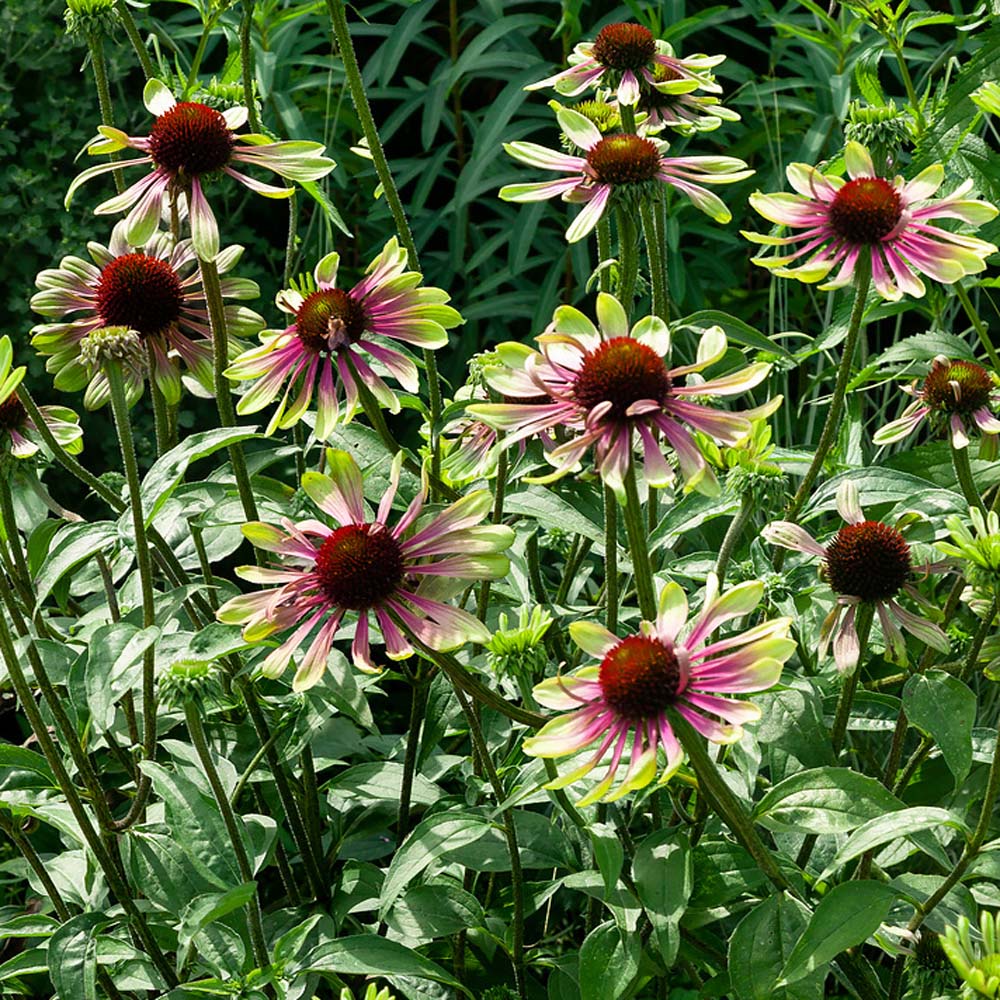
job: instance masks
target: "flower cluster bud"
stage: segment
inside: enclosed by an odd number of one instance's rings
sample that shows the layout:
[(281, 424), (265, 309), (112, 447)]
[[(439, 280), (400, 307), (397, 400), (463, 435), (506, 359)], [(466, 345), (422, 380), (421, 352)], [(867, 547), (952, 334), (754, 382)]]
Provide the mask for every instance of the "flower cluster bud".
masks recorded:
[(160, 699), (167, 708), (182, 708), (191, 703), (200, 704), (219, 693), (219, 669), (213, 661), (185, 659), (172, 663), (160, 677), (158, 682)]
[(95, 39), (112, 35), (119, 24), (118, 15), (115, 9), (114, 0), (67, 0), (67, 6), (64, 15), (67, 33), (76, 38)]
[(116, 361), (125, 368), (142, 369), (144, 363), (141, 334), (126, 326), (108, 326), (94, 330), (80, 342), (80, 358), (84, 365), (91, 371), (104, 368), (109, 362)]
[(864, 105), (860, 102), (855, 101), (850, 104), (844, 126), (845, 139), (849, 142), (854, 140), (869, 149), (876, 169), (884, 176), (890, 173), (903, 145), (912, 142), (912, 129), (910, 115), (905, 111), (898, 109), (892, 101), (881, 107)]
[(506, 614), (501, 612), (498, 629), (486, 645), (488, 664), (498, 676), (509, 675), (528, 677), (541, 676), (548, 661), (548, 654), (544, 645), (544, 637), (553, 620), (545, 610), (537, 606), (528, 611), (527, 607), (523, 606), (519, 609), (517, 625), (511, 628)]

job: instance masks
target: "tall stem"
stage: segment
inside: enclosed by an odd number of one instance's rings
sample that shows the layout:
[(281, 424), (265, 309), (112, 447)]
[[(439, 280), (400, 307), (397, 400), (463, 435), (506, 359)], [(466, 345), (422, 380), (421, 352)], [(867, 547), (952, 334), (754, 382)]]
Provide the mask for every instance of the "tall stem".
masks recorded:
[(95, 828), (77, 790), (64, 766), (62, 758), (35, 701), (18, 656), (4, 615), (0, 615), (0, 653), (5, 661), (12, 684), (40, 748), (50, 767), (87, 844), (104, 873), (108, 886), (122, 907), (145, 950), (169, 987), (175, 986), (178, 980), (151, 932), (144, 916), (137, 908), (129, 888), (121, 874), (116, 861)]
[(846, 679), (839, 698), (831, 734), (831, 741), (834, 755), (837, 756), (843, 748), (852, 707), (860, 676), (875, 611), (874, 604), (870, 602), (862, 602), (857, 606), (855, 622), (859, 647), (859, 655), (856, 667)]
[[(224, 822), (241, 879), (245, 883), (254, 882), (254, 874), (247, 855), (244, 837), (217, 770), (208, 745), (198, 707), (192, 700), (185, 705), (185, 721), (194, 746)], [(268, 954), (264, 937), (259, 900), (256, 891), (248, 903), (248, 923), (254, 958), (258, 968), (263, 969), (268, 966)]]
[(638, 257), (637, 236), (634, 223), (625, 210), (620, 207), (617, 211), (617, 223), (619, 242), (619, 268), (618, 297), (627, 315), (631, 316), (638, 266)]
[(151, 340), (147, 340), (145, 345), (147, 358), (147, 365), (150, 376), (148, 380), (153, 406), (157, 456), (163, 455), (170, 447), (171, 432), (167, 404), (164, 396), (152, 374), (155, 369), (156, 359)]
[[(606, 213), (599, 221), (596, 228), (598, 268), (611, 258), (611, 229), (609, 217)], [(606, 267), (600, 270), (598, 281), (600, 292), (611, 292), (610, 273)]]
[(972, 303), (966, 289), (959, 281), (951, 286), (977, 334), (983, 347), (986, 352), (995, 371), (1000, 372), (1000, 357), (993, 345), (986, 326), (982, 321)]
[(207, 45), (215, 26), (216, 17), (209, 17), (208, 21), (204, 23), (203, 30), (199, 40), (185, 84), (182, 97), (185, 101), (194, 89), (197, 82), (197, 78)]
[(32, 616), (36, 601), (29, 568), (19, 534), (15, 515), (8, 471), (0, 469), (0, 516), (13, 564), (12, 582), (25, 607), (28, 617)]
[[(500, 812), (511, 865), (511, 883), (513, 902), (513, 918), (511, 956), (517, 993), (522, 1000), (527, 999), (524, 952), (524, 883), (514, 819), (510, 809), (500, 808)], [(477, 716), (465, 693), (459, 685), (452, 686), (468, 723), (473, 744), (483, 764), (499, 808), (505, 800), (506, 796), (493, 762)]]
[(736, 545), (743, 534), (747, 522), (753, 512), (753, 501), (750, 494), (743, 494), (740, 508), (730, 523), (719, 550), (715, 571), (718, 578), (720, 589), (724, 581), (727, 568)]
[(397, 846), (402, 844), (408, 832), (413, 781), (418, 759), (421, 730), (427, 702), (428, 680), (419, 670), (411, 681), (411, 705), (400, 793), (400, 800), (397, 815)]
[[(393, 217), (400, 240), (408, 254), (410, 267), (420, 271), (419, 256), (400, 196), (386, 158), (366, 93), (360, 69), (349, 30), (344, 0), (325, 0), (344, 67), (347, 82), (387, 204)], [(423, 355), (428, 382), (428, 397), (432, 442), (436, 442), (436, 436), (439, 426), (442, 406), (440, 380), (433, 351), (424, 348)], [(432, 453), (431, 471), (435, 478), (439, 478), (440, 460), (440, 446), (434, 446)]]
[[(87, 39), (98, 97), (100, 113), (103, 125), (114, 127), (114, 118), (102, 37), (95, 33), (87, 33)], [(118, 169), (112, 172), (115, 185), (118, 192), (122, 193), (125, 189), (125, 183), (122, 171)], [(118, 160), (120, 155), (116, 152), (111, 154), (112, 160)]]
[(853, 360), (860, 337), (866, 299), (871, 280), (870, 260), (863, 255), (859, 257), (855, 278), (856, 283), (855, 297), (843, 350), (842, 359), (826, 419), (814, 457), (797, 491), (786, 512), (786, 519), (794, 522), (805, 505), (813, 485), (822, 468), (840, 429), (847, 388), (851, 376)]
[(148, 52), (143, 43), (134, 19), (127, 4), (127, 0), (116, 0), (116, 11), (140, 63), (144, 76), (148, 80), (156, 75), (156, 69)]
[(649, 265), (652, 303), (652, 313), (666, 322), (669, 318), (669, 305), (665, 256), (665, 248), (660, 241), (660, 236), (655, 221), (656, 207), (644, 199), (639, 207), (644, 241), (646, 246)]
[[(216, 403), (221, 422), (224, 427), (237, 427), (236, 416), (228, 379), (225, 374), (228, 363), (228, 336), (225, 311), (218, 271), (214, 261), (198, 260), (208, 309), (213, 338), (213, 366)], [(257, 521), (259, 516), (241, 442), (237, 442), (227, 448), (245, 516), (248, 521)]]
[(639, 499), (635, 473), (634, 462), (630, 461), (624, 482), (626, 498), (625, 511), (625, 520), (640, 612), (644, 620), (653, 621), (656, 616), (656, 595), (648, 549), (648, 538)]
[(606, 627), (612, 632), (617, 631), (619, 608), (618, 554), (618, 505), (616, 497), (612, 489), (606, 485), (603, 488), (604, 510), (605, 572), (605, 589)]
[(261, 133), (261, 123), (256, 108), (253, 83), (255, 74), (254, 55), (252, 40), (252, 31), (254, 11), (256, 0), (243, 0), (243, 9), (240, 25), (241, 74), (245, 104), (248, 110), (248, 123), (251, 133)]
[[(121, 366), (116, 359), (105, 364), (105, 373), (110, 389), (111, 405), (128, 487), (143, 611), (143, 627), (148, 628), (155, 624), (155, 610), (152, 567), (141, 498), (141, 487)], [(155, 650), (153, 644), (149, 644), (143, 654), (143, 672), (142, 676), (143, 698), (142, 712), (143, 722), (143, 758), (149, 760), (155, 758), (157, 721), (155, 683)], [(139, 787), (148, 794), (149, 779), (144, 776)]]
[(958, 482), (968, 504), (972, 507), (977, 507), (985, 514), (987, 509), (973, 477), (968, 451), (968, 446), (961, 448), (956, 447), (952, 441), (950, 447), (953, 466)]

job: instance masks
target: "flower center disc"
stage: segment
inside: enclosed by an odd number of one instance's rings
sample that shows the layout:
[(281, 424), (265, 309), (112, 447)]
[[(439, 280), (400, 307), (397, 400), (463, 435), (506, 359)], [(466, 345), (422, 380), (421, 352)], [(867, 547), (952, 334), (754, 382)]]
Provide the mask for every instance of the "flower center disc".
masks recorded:
[(156, 334), (178, 319), (184, 298), (180, 280), (173, 268), (165, 261), (140, 252), (118, 256), (103, 268), (97, 287), (97, 310), (104, 324), (110, 326), (124, 326), (146, 335)]
[(323, 591), (334, 605), (351, 610), (362, 611), (379, 604), (393, 593), (403, 579), (404, 573), (403, 555), (398, 543), (384, 526), (377, 524), (346, 525), (338, 529), (324, 541), (316, 558), (315, 571), (319, 577)]
[(21, 429), (27, 418), (27, 413), (16, 392), (13, 393), (0, 403), (0, 430), (11, 431)]
[(660, 157), (657, 147), (649, 140), (630, 134), (616, 134), (600, 139), (585, 156), (600, 182), (616, 185), (636, 184), (652, 180), (659, 169)]
[(934, 361), (925, 380), (922, 395), (925, 402), (934, 409), (952, 413), (969, 414), (983, 407), (988, 407), (994, 384), (988, 372), (978, 365), (965, 361)]
[(616, 23), (604, 27), (598, 34), (593, 45), (594, 58), (604, 67), (618, 71), (637, 70), (649, 63), (656, 51), (655, 39), (651, 32), (643, 26), (635, 23)]
[(827, 546), (826, 571), (831, 588), (838, 594), (857, 597), (863, 601), (882, 601), (894, 597), (908, 580), (911, 569), (909, 546), (898, 530), (881, 522), (865, 521), (859, 524), (844, 526)]
[(853, 244), (869, 244), (877, 242), (890, 233), (898, 223), (902, 213), (900, 195), (889, 182), (881, 178), (858, 178), (847, 183), (837, 192), (829, 208), (830, 221), (838, 236)]
[(630, 337), (618, 337), (605, 342), (585, 356), (583, 365), (574, 382), (573, 393), (577, 402), (588, 411), (603, 401), (611, 401), (612, 407), (609, 416), (624, 420), (628, 408), (637, 401), (649, 399), (661, 403), (670, 391), (671, 380), (663, 359), (651, 348)]
[(150, 154), (157, 165), (173, 172), (196, 176), (220, 170), (229, 163), (234, 143), (233, 135), (223, 116), (219, 111), (197, 102), (181, 102), (158, 117), (153, 124), (149, 139)]
[(332, 351), (361, 339), (367, 320), (363, 307), (346, 292), (340, 289), (319, 289), (307, 297), (296, 314), (296, 332), (301, 342), (315, 352)]
[(620, 642), (606, 655), (599, 668), (599, 681), (605, 701), (621, 716), (633, 719), (653, 718), (674, 702), (682, 682), (682, 668), (675, 651), (661, 641), (645, 636), (630, 636)]

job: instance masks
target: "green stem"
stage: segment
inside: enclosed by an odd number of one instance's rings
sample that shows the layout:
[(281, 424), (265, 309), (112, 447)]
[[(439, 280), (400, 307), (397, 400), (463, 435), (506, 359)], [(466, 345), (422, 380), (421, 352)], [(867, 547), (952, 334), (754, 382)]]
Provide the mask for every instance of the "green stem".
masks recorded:
[(958, 482), (968, 504), (972, 507), (977, 507), (985, 514), (987, 509), (973, 478), (968, 450), (968, 446), (961, 448), (956, 447), (952, 441), (950, 445), (953, 466)]
[(982, 321), (973, 305), (966, 289), (959, 281), (951, 286), (978, 336), (982, 345), (988, 356), (994, 371), (1000, 372), (1000, 357), (993, 345), (986, 326)]
[[(494, 503), (490, 522), (496, 526), (502, 522), (509, 464), (507, 450), (503, 447), (498, 454), (495, 482)], [(484, 623), (488, 612), (492, 580), (486, 579), (481, 584), (477, 599), (477, 617)]]
[[(111, 405), (128, 487), (143, 611), (143, 627), (148, 628), (155, 624), (155, 609), (152, 568), (141, 497), (141, 486), (121, 365), (116, 359), (105, 364), (105, 374), (109, 385)], [(143, 654), (143, 673), (142, 677), (143, 697), (142, 713), (143, 721), (143, 758), (150, 761), (155, 758), (157, 721), (155, 679), (155, 644), (149, 644)], [(147, 794), (150, 780), (144, 776), (138, 787)]]
[(290, 716), (288, 721), (278, 725), (270, 734), (267, 740), (254, 755), (237, 782), (230, 797), (230, 802), (235, 810), (238, 806), (239, 799), (248, 782), (259, 765), (278, 740), (286, 731), (292, 717)]
[(874, 604), (870, 602), (861, 602), (856, 607), (855, 625), (859, 647), (858, 661), (853, 671), (845, 680), (838, 702), (831, 734), (831, 740), (834, 756), (838, 756), (844, 745), (852, 706), (859, 681), (875, 612)]
[(303, 793), (303, 821), (307, 836), (309, 837), (313, 856), (317, 858), (323, 858), (320, 802), (319, 791), (314, 759), (311, 748), (307, 742), (300, 755)]
[(909, 70), (906, 63), (902, 45), (893, 37), (886, 38), (896, 57), (902, 80), (911, 108), (915, 117), (919, 133), (922, 134), (926, 129), (926, 122), (920, 106)]
[[(198, 259), (208, 308), (213, 338), (213, 365), (216, 402), (221, 423), (225, 427), (237, 427), (236, 416), (229, 383), (224, 371), (228, 366), (228, 335), (224, 305), (216, 262)], [(236, 442), (227, 449), (245, 516), (248, 521), (258, 521), (259, 516), (241, 442)]]
[(501, 816), (511, 867), (511, 884), (513, 903), (513, 917), (511, 957), (518, 996), (523, 1000), (527, 998), (524, 951), (524, 882), (516, 831), (511, 810), (501, 808), (506, 797), (478, 719), (474, 710), (461, 686), (453, 683), (453, 688), (468, 723), (473, 744), (479, 755), (494, 793)]
[(613, 632), (617, 631), (619, 612), (618, 547), (618, 505), (616, 497), (612, 489), (605, 484), (603, 488), (604, 510), (605, 575), (606, 627)]
[(643, 235), (647, 251), (650, 274), (652, 305), (652, 313), (666, 322), (669, 318), (669, 304), (667, 290), (667, 277), (664, 250), (656, 227), (654, 206), (644, 199), (640, 205), (640, 215)]
[(256, 107), (253, 82), (255, 77), (254, 56), (252, 41), (252, 29), (255, 4), (256, 0), (243, 0), (243, 9), (240, 25), (241, 74), (245, 104), (248, 110), (248, 123), (251, 133), (261, 133), (261, 123)]
[(4, 469), (0, 474), (0, 514), (15, 572), (11, 574), (14, 587), (23, 603), (27, 614), (31, 616), (36, 604), (31, 575), (18, 531), (9, 476)]
[(639, 499), (635, 473), (634, 462), (630, 461), (624, 480), (626, 498), (625, 509), (625, 520), (640, 612), (643, 619), (647, 621), (655, 621), (657, 604), (655, 586), (648, 551), (648, 538)]
[(413, 780), (418, 759), (421, 730), (427, 703), (429, 679), (419, 670), (411, 682), (411, 705), (400, 792), (400, 798), (397, 816), (397, 846), (401, 845), (408, 834)]
[(294, 190), (287, 200), (288, 210), (288, 226), (286, 240), (283, 279), (283, 287), (289, 287), (296, 254), (297, 224), (298, 220), (296, 192)]
[(866, 299), (871, 280), (870, 261), (862, 255), (859, 259), (855, 276), (856, 285), (855, 297), (843, 350), (843, 354), (828, 413), (814, 457), (797, 491), (786, 512), (786, 519), (795, 522), (810, 495), (811, 490), (839, 433), (848, 384), (851, 376), (853, 360), (860, 337)]
[(743, 494), (740, 508), (730, 523), (719, 550), (715, 570), (721, 588), (724, 581), (727, 568), (736, 545), (741, 537), (753, 510), (753, 500), (750, 494)]
[(752, 856), (760, 869), (777, 889), (794, 891), (778, 865), (777, 861), (758, 835), (748, 814), (728, 786), (708, 753), (703, 739), (676, 709), (668, 708), (668, 713), (670, 724), (682, 745), (697, 776), (699, 789), (741, 843)]
[(137, 908), (127, 884), (121, 875), (117, 863), (94, 826), (77, 790), (64, 766), (63, 761), (36, 703), (16, 652), (5, 616), (0, 615), (0, 653), (5, 661), (12, 684), (40, 748), (50, 767), (87, 844), (104, 873), (108, 886), (121, 906), (146, 952), (169, 987), (177, 986), (177, 978), (152, 934), (144, 916)]
[(638, 266), (638, 251), (635, 226), (631, 218), (624, 209), (618, 208), (617, 215), (619, 246), (619, 266), (618, 297), (627, 315), (631, 316)]
[(628, 134), (635, 135), (637, 131), (637, 126), (635, 114), (635, 106), (619, 103), (619, 110), (621, 118), (623, 132)]
[(156, 364), (156, 359), (151, 340), (147, 340), (145, 345), (149, 375), (148, 381), (153, 404), (157, 456), (163, 455), (170, 447), (171, 430), (166, 401), (164, 396), (152, 374)]
[[(348, 25), (344, 0), (326, 0), (326, 4), (343, 64), (347, 83), (388, 206), (401, 242), (407, 252), (410, 266), (420, 272), (419, 257), (407, 216), (384, 151), (365, 90), (361, 73)], [(428, 397), (432, 443), (436, 443), (436, 430), (439, 426), (442, 406), (440, 383), (434, 353), (424, 348), (423, 355), (428, 381)], [(431, 469), (435, 479), (439, 479), (440, 457), (439, 447), (433, 447)]]
[[(88, 33), (87, 39), (98, 97), (102, 125), (114, 127), (114, 120), (112, 104), (102, 37), (98, 34)], [(125, 189), (125, 181), (121, 169), (112, 171), (116, 190), (121, 194)], [(111, 160), (117, 160), (121, 157), (117, 152), (111, 154)]]
[(3, 810), (0, 810), (0, 830), (13, 842), (45, 889), (60, 920), (64, 922), (69, 920), (72, 916), (58, 889), (40, 858), (16, 821), (12, 822)]
[(194, 89), (197, 82), (197, 77), (204, 55), (207, 44), (215, 25), (216, 17), (210, 17), (204, 24), (202, 33), (200, 37), (183, 92), (182, 99), (186, 100)]
[(135, 21), (127, 4), (127, 0), (116, 0), (116, 11), (140, 63), (145, 79), (148, 80), (156, 75), (156, 69), (148, 52), (143, 44)]
[[(194, 746), (224, 822), (241, 879), (245, 883), (254, 883), (254, 874), (246, 851), (245, 832), (241, 830), (217, 770), (207, 741), (198, 707), (190, 700), (185, 706), (185, 721)], [(258, 968), (263, 969), (269, 965), (268, 955), (263, 930), (259, 900), (256, 891), (248, 902), (248, 923), (254, 958)]]
[[(608, 215), (603, 215), (596, 227), (598, 268), (611, 258), (611, 227)], [(605, 267), (599, 271), (598, 285), (601, 292), (611, 292), (610, 271)]]

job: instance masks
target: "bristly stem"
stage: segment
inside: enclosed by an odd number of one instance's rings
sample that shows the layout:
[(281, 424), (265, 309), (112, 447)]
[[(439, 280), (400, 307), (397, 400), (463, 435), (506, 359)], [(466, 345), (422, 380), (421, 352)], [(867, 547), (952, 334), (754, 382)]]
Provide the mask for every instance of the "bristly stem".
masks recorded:
[(625, 210), (619, 207), (616, 214), (619, 243), (619, 275), (617, 295), (627, 315), (631, 317), (638, 267), (638, 255), (637, 236), (634, 223)]
[(1, 469), (0, 474), (0, 517), (13, 564), (12, 583), (24, 605), (27, 614), (31, 618), (36, 602), (30, 572), (19, 534), (14, 510), (8, 469)]
[[(143, 612), (143, 628), (151, 628), (155, 623), (155, 608), (152, 565), (146, 532), (141, 493), (141, 486), (121, 365), (118, 360), (110, 360), (103, 365), (110, 391), (110, 400), (128, 488)], [(143, 759), (150, 760), (155, 758), (157, 721), (155, 679), (155, 644), (149, 643), (143, 653), (143, 672), (142, 677)], [(138, 786), (137, 798), (141, 800), (148, 794), (150, 781), (144, 775)]]
[(257, 112), (253, 86), (255, 74), (254, 55), (252, 40), (252, 32), (254, 11), (256, 0), (243, 0), (243, 9), (240, 25), (241, 74), (245, 104), (248, 110), (248, 123), (251, 133), (261, 133), (261, 122)]
[(855, 276), (855, 297), (843, 350), (843, 354), (825, 423), (812, 461), (797, 491), (786, 512), (786, 519), (794, 522), (805, 505), (813, 486), (838, 435), (854, 358), (860, 337), (867, 295), (871, 280), (870, 260), (862, 254), (858, 260)]
[[(156, 381), (153, 374), (156, 363), (156, 357), (151, 340), (147, 339), (145, 344), (147, 369), (149, 373), (148, 382), (153, 405), (157, 455), (162, 456), (170, 447), (170, 441), (172, 436), (171, 425), (171, 420), (165, 398)], [(173, 413), (176, 417), (176, 408)]]
[(744, 532), (747, 523), (753, 511), (753, 500), (751, 494), (747, 493), (742, 496), (740, 508), (731, 521), (721, 544), (718, 555), (715, 570), (721, 588), (725, 578), (726, 571), (736, 545)]
[[(98, 97), (100, 113), (103, 125), (114, 127), (114, 120), (112, 104), (102, 37), (98, 34), (88, 32), (87, 39)], [(119, 194), (125, 190), (125, 181), (121, 169), (112, 171), (115, 186)], [(119, 153), (115, 152), (110, 155), (112, 160), (120, 159)]]
[(970, 507), (977, 507), (986, 515), (987, 508), (977, 487), (971, 469), (968, 446), (961, 448), (955, 446), (953, 441), (950, 446), (953, 467), (960, 487), (965, 498)]
[[(254, 874), (247, 855), (244, 837), (217, 770), (207, 741), (198, 706), (192, 700), (185, 705), (185, 721), (193, 744), (224, 822), (241, 879), (245, 883), (254, 883)], [(256, 890), (247, 905), (248, 924), (252, 949), (257, 967), (264, 970), (268, 964), (268, 954), (264, 937), (259, 899)]]
[(397, 847), (403, 844), (409, 830), (410, 811), (413, 781), (417, 766), (422, 726), (427, 703), (429, 679), (419, 668), (416, 673), (410, 680), (411, 700), (409, 722), (402, 774), (399, 805), (397, 813), (397, 832), (396, 837)]
[[(345, 0), (325, 0), (342, 61), (348, 86), (369, 150), (401, 243), (408, 253), (409, 266), (420, 272), (419, 254), (407, 218), (406, 213), (385, 154), (368, 100), (347, 20)], [(437, 436), (442, 409), (441, 388), (434, 352), (425, 348), (422, 353), (427, 374), (432, 448), (431, 472), (434, 480), (439, 480), (440, 454)]]
[(647, 621), (655, 621), (657, 600), (648, 548), (648, 537), (638, 494), (634, 463), (630, 460), (624, 481), (625, 495), (625, 520), (640, 612), (643, 619)]
[(956, 282), (951, 286), (975, 330), (995, 372), (1000, 373), (1000, 356), (993, 345), (987, 328), (973, 305), (966, 289), (960, 282)]
[[(495, 480), (494, 501), (491, 517), (491, 523), (497, 525), (502, 523), (509, 465), (509, 461), (506, 448), (501, 448), (498, 455)], [(477, 598), (477, 617), (484, 622), (488, 611), (491, 591), (491, 580), (487, 579), (482, 581)]]
[(605, 484), (603, 488), (604, 513), (606, 627), (614, 633), (618, 625), (619, 602), (618, 559), (618, 502), (613, 490)]
[(506, 796), (476, 714), (464, 691), (458, 684), (453, 683), (453, 689), (468, 723), (473, 744), (481, 760), (494, 793), (502, 821), (511, 867), (511, 884), (513, 907), (513, 918), (511, 956), (517, 993), (521, 1000), (527, 999), (524, 952), (524, 881), (515, 826), (511, 809), (502, 807)]
[[(228, 363), (228, 335), (224, 305), (218, 271), (215, 262), (199, 259), (199, 263), (213, 337), (213, 366), (216, 403), (221, 423), (225, 427), (237, 427), (237, 422), (228, 379), (225, 374)], [(228, 451), (245, 516), (248, 521), (257, 521), (259, 516), (241, 442), (237, 442), (229, 446)]]
[(182, 99), (186, 100), (195, 88), (199, 71), (209, 39), (216, 24), (217, 16), (209, 16), (208, 20), (204, 23), (203, 30), (196, 49), (182, 94)]
[(145, 79), (148, 80), (156, 75), (156, 69), (148, 52), (143, 44), (135, 21), (127, 4), (127, 0), (116, 0), (116, 11), (140, 63)]
[(601, 292), (611, 292), (611, 275), (608, 267), (602, 267), (611, 257), (611, 226), (609, 217), (606, 213), (599, 221), (596, 228), (597, 244), (597, 266), (601, 268), (598, 278), (598, 287)]
[(640, 205), (640, 214), (643, 236), (647, 251), (650, 277), (652, 305), (652, 313), (665, 322), (669, 321), (669, 302), (667, 288), (667, 277), (665, 257), (665, 249), (660, 242), (660, 237), (655, 220), (657, 206), (644, 199)]

